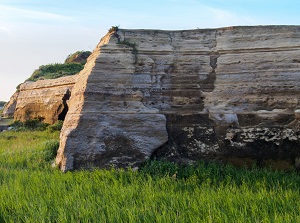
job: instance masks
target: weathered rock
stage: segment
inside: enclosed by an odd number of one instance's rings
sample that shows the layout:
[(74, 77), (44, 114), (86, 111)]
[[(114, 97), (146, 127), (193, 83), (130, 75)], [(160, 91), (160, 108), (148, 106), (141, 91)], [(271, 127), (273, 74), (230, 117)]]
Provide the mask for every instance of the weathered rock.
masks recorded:
[(5, 107), (3, 113), (4, 116), (9, 117), (14, 116), (14, 119), (17, 120), (24, 121), (29, 119), (38, 118), (43, 119), (47, 123), (52, 124), (59, 120), (63, 120), (67, 112), (68, 108), (68, 102), (72, 89), (77, 78), (77, 74), (73, 76), (70, 76), (58, 78), (59, 79), (40, 80), (36, 82), (26, 82), (21, 85), (19, 91), (15, 93)]
[(56, 162), (63, 171), (96, 166), (100, 167), (117, 166), (137, 166), (151, 155), (179, 162), (189, 162), (201, 159), (207, 159), (233, 163), (240, 165), (257, 163), (261, 165), (272, 165), (283, 168), (289, 168), (300, 163), (299, 137), (300, 61), (300, 26), (259, 26), (257, 27), (233, 27), (217, 29), (174, 31), (148, 30), (121, 30), (109, 33), (102, 39), (87, 63), (73, 89), (70, 104), (70, 109), (66, 118), (61, 135), (61, 141)]
[(9, 101), (9, 102), (6, 103), (3, 109), (2, 116), (7, 118), (11, 118), (15, 115), (14, 114), (16, 108), (17, 100), (19, 92), (20, 91), (16, 91), (11, 97)]
[[(116, 44), (114, 39), (111, 39), (112, 34), (108, 34), (101, 41), (94, 52), (89, 58), (84, 70), (79, 74), (80, 76), (74, 87), (70, 103), (70, 109), (66, 118), (61, 135), (61, 144), (56, 161), (59, 166), (64, 170), (87, 167), (97, 166), (101, 167), (120, 166), (136, 166), (151, 156), (155, 149), (167, 142), (166, 121), (165, 116), (157, 113), (158, 109), (150, 109), (143, 104), (142, 100), (143, 92), (131, 89), (131, 81), (134, 70), (134, 56), (131, 52), (131, 48)], [(121, 52), (112, 55), (109, 51), (105, 53), (105, 48), (110, 40), (113, 40), (112, 46)], [(114, 64), (111, 65), (106, 62), (111, 60)]]
[(65, 61), (65, 63), (78, 63), (85, 64), (87, 60), (87, 59), (91, 54), (91, 52), (89, 51), (78, 51), (74, 53), (69, 55)]

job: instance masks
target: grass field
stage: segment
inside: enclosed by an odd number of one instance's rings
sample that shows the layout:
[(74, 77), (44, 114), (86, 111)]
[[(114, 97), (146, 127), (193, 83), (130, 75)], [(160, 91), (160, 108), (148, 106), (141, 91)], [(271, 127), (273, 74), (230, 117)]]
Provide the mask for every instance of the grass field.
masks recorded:
[[(13, 119), (11, 118), (2, 118), (0, 121), (0, 125), (8, 125), (12, 123), (13, 123)], [(0, 113), (1, 115), (1, 110)]]
[(125, 170), (107, 170), (79, 171), (64, 173), (51, 167), (58, 143), (59, 131), (33, 131), (31, 132), (8, 132), (0, 133), (0, 222), (127, 222), (219, 222), (300, 222), (300, 177), (294, 172), (285, 173), (276, 171), (262, 170), (255, 168), (251, 170), (241, 169), (236, 169), (230, 166), (222, 166), (200, 163), (196, 166), (179, 167), (174, 164), (156, 161), (148, 162), (139, 171)]

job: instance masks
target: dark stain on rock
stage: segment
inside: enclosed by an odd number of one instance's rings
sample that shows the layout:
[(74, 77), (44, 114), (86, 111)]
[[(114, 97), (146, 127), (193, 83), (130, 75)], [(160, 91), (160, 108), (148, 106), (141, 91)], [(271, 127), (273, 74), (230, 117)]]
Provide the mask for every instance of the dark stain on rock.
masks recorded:
[(207, 114), (191, 115), (182, 115), (168, 114), (170, 115), (165, 115), (167, 120), (166, 124), (169, 138), (168, 142), (153, 153), (152, 158), (160, 158), (162, 157), (167, 160), (181, 163), (187, 160), (193, 161), (201, 159), (205, 159), (208, 157), (215, 157), (218, 151), (218, 146), (214, 128), (211, 121), (209, 119)]
[(238, 119), (239, 121), (239, 125), (240, 127), (253, 126), (257, 126), (262, 125), (266, 126), (283, 125), (287, 125), (292, 122), (295, 118), (294, 115), (288, 114), (279, 114), (275, 116), (265, 115), (264, 117), (257, 114), (237, 114)]
[(104, 140), (105, 148), (103, 152), (94, 154), (93, 153), (87, 154), (78, 153), (74, 154), (74, 160), (73, 165), (74, 169), (100, 168), (109, 168), (113, 167), (118, 168), (135, 167), (141, 165), (141, 160), (145, 159), (144, 155), (137, 149), (133, 149), (134, 147), (131, 140), (123, 136), (117, 136), (115, 137), (109, 137)]

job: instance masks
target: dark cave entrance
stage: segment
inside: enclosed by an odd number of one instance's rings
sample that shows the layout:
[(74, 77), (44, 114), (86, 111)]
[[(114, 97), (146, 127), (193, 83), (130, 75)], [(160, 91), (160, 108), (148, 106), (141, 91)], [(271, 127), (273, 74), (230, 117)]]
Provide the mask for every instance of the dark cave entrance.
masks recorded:
[(68, 107), (67, 100), (69, 100), (71, 95), (71, 93), (69, 89), (68, 88), (65, 94), (62, 99), (63, 103), (63, 108), (62, 112), (58, 115), (58, 120), (64, 121), (67, 113), (68, 111)]

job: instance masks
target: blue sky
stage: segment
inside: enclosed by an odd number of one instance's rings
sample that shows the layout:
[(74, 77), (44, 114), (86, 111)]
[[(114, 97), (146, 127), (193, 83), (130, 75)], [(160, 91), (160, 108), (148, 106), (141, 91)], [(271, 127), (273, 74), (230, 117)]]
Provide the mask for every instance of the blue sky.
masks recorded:
[(166, 29), (171, 30), (205, 28), (211, 28), (240, 25), (300, 25), (300, 0), (271, 1), (265, 0), (210, 0), (206, 1), (198, 0), (154, 0), (150, 1), (134, 0), (111, 0), (107, 1), (95, 0), (84, 1), (70, 0), (0, 0), (0, 73), (1, 77), (0, 88), (0, 100), (7, 101), (14, 92), (17, 85), (29, 77), (33, 71), (43, 64), (62, 62), (69, 54), (79, 50), (92, 50), (111, 26), (118, 25), (122, 28), (144, 29)]

